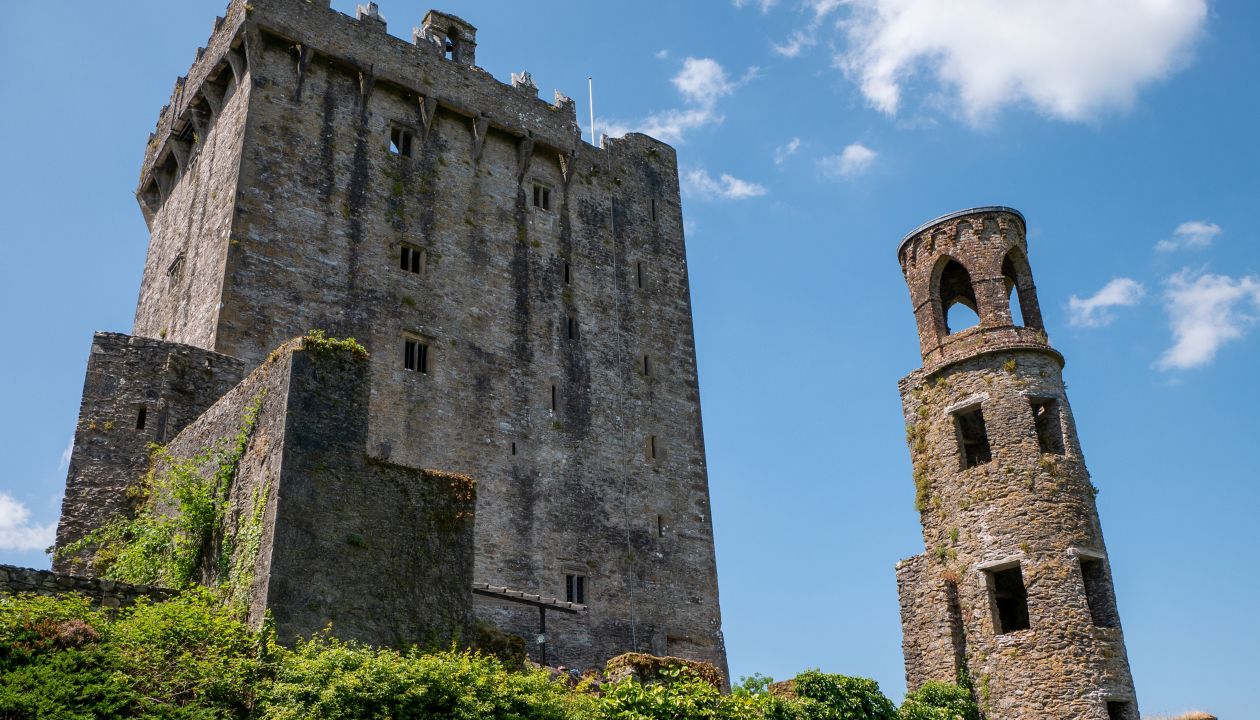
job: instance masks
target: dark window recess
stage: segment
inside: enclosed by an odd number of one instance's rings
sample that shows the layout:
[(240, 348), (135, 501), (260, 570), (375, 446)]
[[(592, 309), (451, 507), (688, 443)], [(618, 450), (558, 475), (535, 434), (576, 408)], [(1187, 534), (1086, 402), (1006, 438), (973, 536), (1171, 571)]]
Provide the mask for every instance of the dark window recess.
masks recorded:
[(1064, 454), (1065, 450), (1060, 415), (1059, 402), (1055, 399), (1048, 399), (1030, 398), (1030, 403), (1034, 419), (1036, 433), (1041, 453)]
[(136, 430), (143, 430), (145, 427), (147, 419), (147, 407), (141, 407), (138, 411), (136, 424), (135, 427)]
[(411, 246), (403, 245), (400, 251), (400, 269), (417, 274), (423, 274), (425, 267), (425, 251)]
[(585, 576), (571, 574), (566, 576), (566, 601), (572, 603), (585, 604)]
[(413, 136), (411, 132), (407, 129), (395, 126), (391, 130), (390, 152), (394, 154), (406, 157), (410, 157), (412, 153), (412, 142)]
[(535, 184), (533, 187), (533, 205), (537, 208), (549, 211), (551, 208), (551, 189), (543, 185)]
[(657, 221), (657, 204), (655, 198), (650, 200), (650, 216), (652, 221)]
[(996, 613), (997, 626), (995, 631), (1000, 634), (1029, 629), (1030, 625), (1027, 601), (1027, 594), (1019, 565), (1007, 569), (990, 572), (992, 598)]
[(571, 270), (569, 262), (565, 261), (563, 263), (563, 282), (568, 285), (571, 281)]
[(568, 317), (566, 323), (566, 331), (568, 339), (574, 339), (577, 334), (577, 327), (576, 320), (572, 317)]
[(1079, 562), (1087, 601), (1093, 625), (1101, 627), (1118, 627), (1118, 615), (1108, 581), (1104, 562), (1097, 558), (1080, 557)]
[(1106, 705), (1109, 720), (1130, 720), (1129, 703), (1120, 701), (1107, 701)]
[(173, 282), (179, 281), (182, 277), (185, 260), (185, 254), (179, 253), (170, 264), (167, 272), (169, 279)]
[(511, 446), (511, 453), (514, 457), (517, 453), (517, 450), (516, 443), (512, 441)]
[(655, 434), (648, 436), (645, 451), (646, 457), (649, 459), (657, 459), (657, 443)]
[(428, 373), (429, 369), (428, 354), (428, 346), (424, 343), (420, 341), (412, 339), (407, 339), (404, 343), (404, 369), (424, 373)]
[(957, 412), (954, 414), (957, 433), (961, 447), (963, 467), (965, 469), (989, 462), (991, 458), (991, 451), (981, 408), (977, 406), (970, 409)]
[(550, 408), (553, 413), (557, 410), (557, 406), (558, 394), (556, 385), (552, 384), (550, 387)]
[(662, 515), (657, 515), (657, 523), (658, 537), (664, 537), (664, 523)]
[(650, 360), (648, 355), (644, 354), (642, 357), (641, 369), (643, 376), (651, 376), (651, 367)]
[(636, 271), (637, 287), (641, 289), (644, 287), (644, 279), (643, 266), (641, 262), (636, 263)]

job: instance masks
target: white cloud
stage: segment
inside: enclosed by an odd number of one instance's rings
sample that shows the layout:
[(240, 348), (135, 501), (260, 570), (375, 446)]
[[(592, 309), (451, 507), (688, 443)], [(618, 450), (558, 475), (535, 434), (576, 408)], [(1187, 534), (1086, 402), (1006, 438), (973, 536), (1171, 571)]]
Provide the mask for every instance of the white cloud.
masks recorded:
[(852, 178), (865, 172), (873, 163), (878, 156), (877, 152), (859, 143), (853, 143), (844, 148), (840, 154), (821, 158), (818, 162), (820, 170), (829, 177), (838, 178)]
[(739, 179), (728, 174), (722, 174), (715, 180), (705, 169), (692, 169), (683, 174), (683, 189), (689, 193), (705, 199), (746, 199), (765, 195), (768, 191), (763, 185)]
[(1156, 250), (1167, 252), (1183, 248), (1201, 248), (1210, 245), (1215, 238), (1223, 232), (1221, 227), (1217, 224), (1203, 221), (1188, 221), (1180, 224), (1174, 231), (1172, 238), (1161, 240), (1155, 245)]
[(1070, 323), (1075, 326), (1086, 327), (1101, 327), (1109, 324), (1115, 319), (1109, 308), (1135, 306), (1145, 294), (1145, 289), (1141, 283), (1129, 278), (1115, 278), (1093, 295), (1083, 299), (1073, 294), (1069, 299), (1069, 308), (1071, 312)]
[(778, 3), (778, 0), (734, 0), (735, 7), (740, 8), (747, 6), (756, 5), (764, 15), (766, 13)]
[(843, 4), (846, 0), (807, 0), (803, 5), (803, 9), (810, 11), (810, 18), (802, 28), (793, 32), (784, 43), (772, 44), (772, 49), (777, 53), (785, 57), (794, 58), (800, 55), (804, 50), (817, 44), (818, 40), (818, 34), (826, 17)]
[(21, 551), (42, 550), (53, 544), (55, 538), (56, 522), (43, 525), (32, 524), (30, 520), (30, 511), (24, 504), (4, 492), (0, 492), (0, 549)]
[(599, 125), (604, 134), (615, 137), (631, 132), (641, 132), (666, 142), (682, 143), (686, 133), (700, 127), (721, 122), (724, 118), (717, 110), (717, 104), (720, 99), (731, 94), (741, 85), (760, 76), (759, 68), (750, 67), (738, 81), (731, 80), (725, 68), (714, 59), (686, 57), (680, 70), (670, 81), (683, 97), (686, 107), (656, 112), (637, 122), (601, 119)]
[[(1030, 103), (1048, 116), (1071, 121), (1088, 120), (1104, 110), (1128, 107), (1141, 87), (1162, 78), (1181, 64), (1202, 27), (1207, 13), (1207, 0), (950, 0), (844, 0), (852, 14), (839, 24), (849, 43), (834, 62), (859, 84), (870, 105), (892, 116), (900, 109), (904, 87), (921, 72), (940, 84), (946, 100), (971, 122), (979, 122), (1007, 104)], [(816, 0), (816, 5), (831, 13), (839, 0)]]
[(786, 159), (794, 154), (799, 149), (801, 142), (799, 137), (794, 137), (784, 145), (776, 148), (774, 156), (774, 161), (776, 165), (781, 165)]
[(1249, 276), (1237, 278), (1186, 269), (1168, 278), (1165, 297), (1174, 343), (1161, 357), (1156, 365), (1162, 369), (1188, 369), (1209, 363), (1224, 343), (1241, 337), (1257, 320), (1256, 312), (1260, 312), (1260, 278)]
[(661, 49), (656, 52), (653, 56), (657, 59), (663, 60), (669, 58), (669, 51), (666, 49)]

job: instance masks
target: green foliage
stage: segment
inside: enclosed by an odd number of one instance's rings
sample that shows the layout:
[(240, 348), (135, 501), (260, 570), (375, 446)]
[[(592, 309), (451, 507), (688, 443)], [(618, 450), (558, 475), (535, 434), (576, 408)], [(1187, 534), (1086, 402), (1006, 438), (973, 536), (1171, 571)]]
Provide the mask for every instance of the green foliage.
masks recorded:
[(934, 681), (928, 681), (916, 691), (908, 694), (900, 709), (900, 720), (979, 720), (980, 716), (979, 709), (970, 689), (965, 686)]
[(368, 358), (368, 353), (366, 348), (352, 337), (341, 339), (329, 337), (324, 330), (315, 329), (309, 331), (302, 339), (302, 349), (317, 352), (349, 352), (359, 358)]
[(234, 436), (217, 441), (191, 458), (177, 458), (165, 446), (153, 446), (151, 469), (132, 495), (140, 506), (133, 517), (117, 516), (92, 533), (59, 551), (63, 556), (73, 556), (87, 548), (95, 548), (93, 564), (101, 576), (130, 583), (154, 585), (175, 589), (188, 589), (202, 580), (203, 570), (209, 570), (221, 581), (226, 581), (228, 594), (238, 601), (247, 593), (261, 538), (261, 521), (266, 502), (266, 487), (253, 495), (250, 515), (239, 520), (236, 533), (222, 537), (223, 520), (238, 468), (255, 426), (264, 391), (251, 401)]
[(755, 673), (751, 676), (741, 676), (739, 683), (732, 686), (732, 693), (738, 695), (754, 695), (768, 692), (769, 687), (774, 681), (772, 677), (766, 676), (759, 673)]
[(897, 720), (897, 709), (881, 692), (877, 683), (872, 680), (835, 674), (824, 674), (814, 669), (802, 673), (795, 678), (794, 689), (799, 698), (801, 720)]

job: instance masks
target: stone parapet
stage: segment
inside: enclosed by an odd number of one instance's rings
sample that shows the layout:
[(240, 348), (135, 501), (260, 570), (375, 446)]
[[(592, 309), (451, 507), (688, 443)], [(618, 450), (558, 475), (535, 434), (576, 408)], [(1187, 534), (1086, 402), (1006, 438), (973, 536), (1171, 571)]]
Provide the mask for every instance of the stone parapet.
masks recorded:
[(0, 565), (0, 596), (28, 593), (50, 596), (73, 594), (83, 595), (96, 604), (106, 608), (130, 607), (140, 596), (158, 600), (174, 596), (174, 591), (151, 586), (127, 584), (111, 580), (64, 573), (5, 565)]

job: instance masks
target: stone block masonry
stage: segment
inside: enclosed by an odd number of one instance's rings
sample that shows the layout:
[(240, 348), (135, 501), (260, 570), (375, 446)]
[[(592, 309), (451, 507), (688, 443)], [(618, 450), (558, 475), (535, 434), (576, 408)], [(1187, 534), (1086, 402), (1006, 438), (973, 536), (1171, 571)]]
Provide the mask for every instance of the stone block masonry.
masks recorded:
[[(936, 220), (907, 235), (898, 252), (917, 318), (924, 367), (902, 379), (900, 386), (926, 553), (900, 563), (897, 567), (907, 679), (911, 691), (929, 680), (952, 682), (965, 673), (975, 685), (983, 711), (989, 720), (1138, 720), (1138, 710), (1091, 481), (1084, 462), (1062, 376), (1063, 357), (1050, 347), (1041, 319), (1028, 260), (1023, 217), (1011, 209), (991, 207), (959, 212)], [(961, 303), (979, 315), (977, 327), (962, 329), (949, 326), (949, 309)]]
[[(371, 352), (366, 454), (382, 467), (439, 468), (478, 479), (474, 562), (477, 581), (581, 602), (591, 609), (583, 618), (558, 618), (549, 629), (548, 656), (571, 667), (590, 668), (628, 650), (687, 657), (725, 667), (677, 165), (672, 147), (636, 133), (595, 147), (581, 140), (573, 102), (559, 94), (544, 102), (524, 74), (509, 86), (476, 66), (477, 28), (456, 16), (430, 11), (410, 43), (388, 34), (382, 12), (368, 4), (353, 18), (310, 0), (233, 0), (162, 112), (145, 154), (137, 195), (152, 235), (135, 320), (134, 335), (184, 343), (235, 358), (252, 369), (285, 340), (316, 328), (361, 340)], [(477, 615), (506, 631), (533, 640), (538, 618), (527, 608), (479, 603)]]
[(165, 599), (171, 595), (171, 591), (149, 586), (128, 584), (106, 579), (88, 577), (52, 571), (37, 570), (0, 564), (0, 596), (29, 593), (51, 596), (74, 594), (83, 595), (96, 604), (106, 608), (128, 607), (142, 596), (157, 600)]

